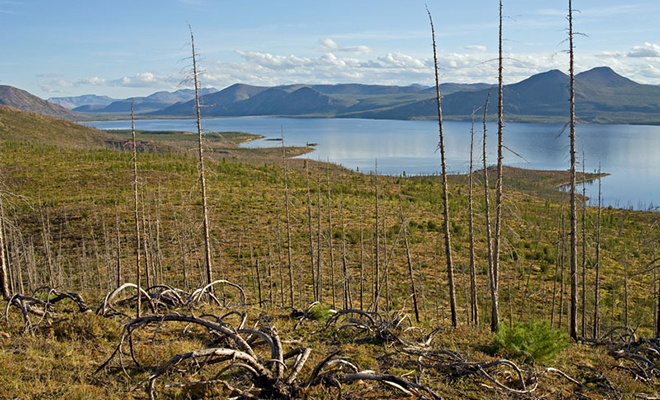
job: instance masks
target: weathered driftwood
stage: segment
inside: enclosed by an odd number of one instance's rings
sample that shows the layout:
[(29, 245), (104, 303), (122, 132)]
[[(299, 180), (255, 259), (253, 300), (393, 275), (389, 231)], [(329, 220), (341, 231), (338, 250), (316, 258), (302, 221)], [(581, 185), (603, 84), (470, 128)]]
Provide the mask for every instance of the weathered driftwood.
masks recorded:
[[(79, 294), (71, 292), (60, 292), (47, 286), (42, 286), (34, 291), (32, 296), (27, 296), (19, 294), (15, 294), (6, 300), (7, 304), (5, 309), (4, 318), (8, 321), (10, 309), (12, 305), (19, 309), (22, 314), (24, 322), (24, 328), (26, 332), (31, 330), (35, 325), (39, 325), (42, 321), (59, 316), (54, 310), (54, 305), (62, 300), (69, 299), (77, 304), (81, 313), (85, 313), (90, 311)], [(36, 315), (41, 319), (34, 325), (30, 319), (30, 314)]]
[(636, 336), (636, 331), (629, 327), (623, 326), (618, 326), (613, 328), (600, 338), (598, 339), (579, 338), (580, 341), (597, 346), (606, 346), (611, 356), (618, 360), (620, 364), (616, 368), (626, 371), (632, 375), (635, 379), (647, 382), (655, 379), (660, 378), (660, 338), (650, 339)]
[(97, 315), (106, 316), (122, 315), (127, 316), (117, 309), (117, 305), (135, 302), (137, 303), (137, 295), (124, 300), (116, 301), (117, 296), (124, 291), (130, 288), (136, 289), (141, 295), (142, 299), (146, 300), (153, 313), (157, 313), (157, 309), (149, 294), (143, 289), (132, 283), (125, 283), (107, 294), (104, 298), (96, 312)]
[(32, 296), (35, 298), (42, 298), (42, 293), (46, 294), (45, 295), (45, 301), (53, 305), (63, 300), (69, 299), (75, 303), (78, 307), (80, 312), (83, 313), (92, 312), (89, 308), (85, 303), (81, 295), (73, 292), (61, 292), (48, 286), (42, 286), (36, 289), (35, 289)]
[[(200, 385), (222, 385), (234, 394), (242, 398), (255, 399), (269, 398), (278, 399), (288, 399), (300, 397), (304, 389), (319, 385), (341, 388), (343, 384), (367, 380), (377, 381), (390, 386), (408, 395), (416, 395), (422, 398), (436, 400), (441, 398), (426, 387), (397, 376), (385, 374), (377, 374), (371, 371), (360, 371), (357, 365), (332, 353), (314, 368), (309, 378), (301, 380), (299, 376), (308, 360), (312, 349), (305, 347), (298, 347), (285, 352), (280, 336), (274, 327), (245, 328), (245, 313), (231, 312), (221, 317), (206, 315), (200, 317), (175, 313), (145, 316), (131, 320), (124, 326), (119, 343), (110, 357), (98, 368), (97, 372), (105, 368), (118, 356), (121, 369), (128, 375), (124, 355), (129, 353), (136, 368), (142, 368), (134, 356), (132, 338), (135, 331), (153, 324), (161, 325), (167, 322), (183, 322), (204, 327), (217, 339), (213, 342), (221, 345), (176, 355), (154, 370), (142, 381), (151, 399), (155, 397), (156, 381), (162, 379), (172, 371), (186, 371), (201, 378), (193, 382), (166, 383), (164, 387), (184, 387)], [(239, 317), (238, 326), (233, 327), (222, 320), (235, 315)], [(260, 356), (255, 350), (258, 345), (266, 345), (270, 351), (264, 356)], [(238, 387), (232, 379), (247, 382), (249, 387)], [(217, 365), (219, 370), (209, 377), (208, 369)], [(130, 347), (128, 352), (123, 348), (127, 342)], [(206, 369), (207, 373), (201, 373), (201, 369)]]
[(158, 285), (153, 285), (146, 290), (152, 300), (158, 307), (173, 308), (177, 308), (187, 304), (184, 300), (188, 293), (180, 289), (175, 288), (171, 286), (162, 284), (156, 284)]
[(205, 318), (176, 313), (171, 313), (167, 314), (159, 314), (149, 315), (134, 319), (125, 324), (121, 335), (119, 343), (109, 358), (99, 367), (97, 371), (106, 367), (117, 356), (119, 356), (121, 369), (126, 368), (123, 358), (124, 351), (123, 350), (124, 345), (128, 340), (130, 353), (136, 367), (140, 368), (140, 365), (133, 355), (133, 344), (132, 337), (134, 332), (140, 328), (144, 328), (151, 324), (157, 324), (161, 325), (167, 322), (184, 322), (190, 324), (195, 324), (206, 328), (215, 336), (225, 337), (231, 340), (236, 348), (249, 354), (254, 357), (256, 357), (250, 346), (243, 337), (239, 333), (243, 330), (236, 330), (228, 324), (224, 324), (217, 316), (215, 322)]
[[(512, 361), (505, 359), (499, 359), (488, 361), (474, 362), (466, 361), (459, 353), (447, 350), (420, 350), (420, 348), (403, 348), (404, 352), (418, 357), (417, 362), (421, 367), (451, 374), (455, 376), (478, 375), (484, 378), (494, 386), (482, 383), (482, 386), (493, 389), (498, 389), (511, 394), (524, 396), (533, 394), (539, 386), (539, 378), (545, 375), (554, 374), (568, 381), (584, 390), (588, 388), (587, 384), (594, 384), (599, 388), (607, 390), (611, 394), (619, 394), (604, 376), (596, 375), (583, 382), (572, 377), (559, 369), (550, 367), (540, 370), (533, 369), (525, 370)], [(504, 381), (500, 377), (507, 377), (509, 381)]]
[[(326, 329), (331, 326), (335, 326), (335, 335), (338, 339), (342, 335), (348, 336), (352, 341), (361, 340), (372, 338), (384, 343), (395, 343), (407, 345), (399, 336), (402, 330), (403, 323), (406, 321), (411, 322), (409, 317), (405, 314), (401, 312), (397, 312), (393, 317), (386, 319), (379, 313), (375, 312), (368, 312), (356, 309), (347, 309), (338, 312), (328, 319), (326, 325)], [(360, 338), (361, 335), (365, 335), (364, 337)]]
[(198, 308), (201, 304), (206, 298), (210, 299), (218, 305), (222, 305), (212, 291), (215, 286), (222, 285), (227, 285), (236, 288), (239, 292), (241, 296), (241, 306), (246, 306), (246, 296), (244, 291), (242, 287), (226, 280), (216, 280), (194, 291), (186, 300), (187, 305), (192, 308)]

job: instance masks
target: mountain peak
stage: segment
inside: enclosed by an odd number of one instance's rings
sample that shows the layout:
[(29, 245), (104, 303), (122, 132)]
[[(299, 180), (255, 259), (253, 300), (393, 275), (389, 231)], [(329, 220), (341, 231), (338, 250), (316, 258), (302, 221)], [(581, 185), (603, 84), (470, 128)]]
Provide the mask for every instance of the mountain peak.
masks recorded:
[(601, 86), (616, 87), (622, 87), (636, 84), (635, 82), (618, 74), (609, 67), (597, 67), (590, 70), (577, 74), (576, 79), (589, 83)]

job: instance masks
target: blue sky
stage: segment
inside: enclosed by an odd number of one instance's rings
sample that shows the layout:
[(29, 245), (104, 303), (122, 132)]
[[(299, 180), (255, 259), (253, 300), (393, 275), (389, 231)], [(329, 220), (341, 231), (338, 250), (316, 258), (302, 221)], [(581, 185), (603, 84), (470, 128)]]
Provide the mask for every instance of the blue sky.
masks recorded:
[[(146, 95), (159, 90), (175, 90), (191, 86), (185, 80), (190, 68), (188, 23), (192, 25), (203, 71), (202, 84), (220, 89), (237, 82), (264, 86), (297, 83), (433, 84), (431, 42), (425, 2), (433, 14), (438, 42), (442, 82), (494, 82), (496, 78), (497, 28), (498, 1), (335, 0), (331, 1), (304, 0), (112, 0), (0, 0), (0, 85), (16, 86), (44, 98), (94, 93), (119, 98)], [(576, 38), (577, 71), (582, 71), (606, 64), (619, 73), (642, 83), (660, 84), (660, 1), (650, 0), (574, 0), (575, 30), (585, 34)], [(505, 0), (505, 81), (511, 84), (536, 73), (555, 68), (567, 71), (567, 62), (565, 37), (567, 1)]]

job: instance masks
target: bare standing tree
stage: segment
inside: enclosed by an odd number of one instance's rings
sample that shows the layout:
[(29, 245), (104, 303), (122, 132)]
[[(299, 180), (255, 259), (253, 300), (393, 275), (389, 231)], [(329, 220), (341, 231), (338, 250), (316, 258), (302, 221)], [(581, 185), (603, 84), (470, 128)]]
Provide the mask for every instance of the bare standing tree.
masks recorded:
[(196, 53), (193, 32), (189, 24), (191, 42), (193, 69), (193, 76), (195, 91), (195, 105), (198, 135), (199, 170), (202, 201), (203, 218), (204, 249), (206, 277), (206, 283), (209, 284), (212, 282), (212, 271), (209, 226), (205, 176), (204, 171), (204, 161), (203, 142), (200, 105), (199, 96), (199, 90), (198, 73), (196, 59)]
[(140, 293), (141, 283), (140, 256), (140, 232), (139, 225), (140, 227), (138, 208), (138, 185), (137, 162), (137, 149), (135, 125), (133, 104), (131, 103), (132, 140), (133, 170), (134, 217), (136, 242), (136, 273), (137, 295), (137, 307), (136, 314), (137, 318), (140, 318), (141, 306), (141, 291)]
[[(493, 250), (493, 272), (494, 288), (497, 293), (499, 287), (499, 260), (501, 236), (502, 191), (503, 183), (503, 65), (502, 40), (503, 10), (502, 1), (500, 0), (499, 5), (499, 35), (498, 78), (498, 150), (497, 173), (496, 196), (496, 207), (495, 226)], [(495, 333), (499, 324), (499, 315), (497, 319), (493, 311), (493, 319), (491, 322), (491, 330)]]
[(594, 301), (593, 339), (600, 338), (600, 298), (599, 294), (600, 278), (600, 250), (601, 228), (602, 204), (602, 188), (601, 169), (599, 164), (598, 176), (599, 183), (598, 204), (597, 226), (596, 237), (596, 260), (595, 264)]
[(570, 283), (571, 287), (570, 300), (570, 323), (569, 334), (573, 339), (577, 339), (577, 307), (578, 303), (577, 292), (577, 227), (576, 197), (576, 158), (575, 139), (576, 131), (575, 127), (576, 123), (575, 110), (575, 87), (574, 64), (573, 27), (572, 4), (572, 0), (569, 0), (568, 5), (569, 38), (570, 88), (570, 193), (570, 242)]
[[(308, 221), (309, 239), (309, 243), (310, 263), (312, 280), (313, 298), (315, 302), (319, 300), (317, 289), (316, 280), (314, 250), (312, 220), (311, 199), (310, 184), (309, 180), (310, 178), (309, 163), (305, 163), (307, 167), (305, 173), (306, 173), (307, 195), (307, 211)], [(301, 282), (301, 287), (305, 287), (304, 286)]]
[(587, 305), (586, 298), (587, 279), (586, 266), (587, 262), (586, 257), (586, 243), (587, 239), (586, 232), (586, 183), (585, 162), (584, 147), (582, 150), (582, 219), (581, 225), (582, 235), (582, 258), (581, 262), (582, 266), (582, 308), (581, 333), (583, 337), (586, 337), (586, 311)]
[(485, 218), (487, 241), (489, 283), (491, 296), (491, 330), (496, 332), (499, 321), (499, 307), (498, 303), (499, 297), (496, 282), (496, 277), (494, 271), (493, 252), (491, 228), (490, 215), (489, 186), (488, 179), (487, 156), (487, 113), (491, 92), (489, 91), (484, 105), (483, 124), (483, 162), (484, 184), (485, 210)]
[[(5, 251), (4, 224), (4, 218), (0, 218), (0, 285), (1, 295), (5, 298), (9, 298), (10, 294), (9, 281), (7, 271), (7, 267)], [(0, 193), (0, 209), (2, 206), (2, 199)]]
[(432, 40), (434, 60), (434, 66), (436, 89), (436, 96), (438, 116), (439, 132), (440, 139), (439, 144), (441, 159), (442, 174), (444, 219), (445, 253), (448, 278), (451, 318), (452, 327), (457, 327), (456, 301), (453, 272), (451, 245), (451, 239), (449, 227), (449, 215), (448, 196), (447, 175), (445, 153), (443, 124), (439, 78), (437, 55), (435, 33), (432, 17), (430, 12), (427, 8), (432, 34)]
[(294, 290), (293, 275), (292, 252), (291, 231), (289, 203), (290, 203), (289, 197), (288, 176), (286, 155), (286, 151), (284, 145), (283, 127), (281, 127), (282, 145), (282, 158), (284, 174), (285, 206), (287, 237), (287, 252), (288, 258), (289, 280), (290, 308), (294, 308)]
[(472, 114), (471, 138), (470, 147), (470, 156), (468, 182), (468, 202), (469, 224), (470, 256), (470, 309), (471, 321), (473, 325), (478, 326), (479, 321), (478, 316), (477, 291), (476, 281), (475, 252), (473, 214), (473, 161), (474, 139), (474, 118), (477, 110), (475, 109)]

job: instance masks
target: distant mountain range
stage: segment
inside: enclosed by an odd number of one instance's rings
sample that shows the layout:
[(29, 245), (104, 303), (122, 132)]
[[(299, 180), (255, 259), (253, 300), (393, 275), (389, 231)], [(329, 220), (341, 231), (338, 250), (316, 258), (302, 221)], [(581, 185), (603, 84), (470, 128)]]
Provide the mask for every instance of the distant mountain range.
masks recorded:
[(53, 97), (46, 100), (52, 103), (58, 104), (66, 108), (71, 110), (75, 108), (83, 106), (92, 105), (106, 106), (117, 100), (106, 96), (100, 96), (92, 94), (87, 94), (89, 95), (84, 95), (72, 97)]
[[(135, 113), (140, 114), (161, 110), (179, 102), (186, 102), (194, 99), (195, 95), (194, 90), (190, 89), (182, 89), (174, 92), (160, 91), (146, 97), (134, 97), (126, 99), (113, 99), (103, 96), (88, 95), (70, 98), (56, 98), (48, 100), (59, 102), (63, 99), (71, 104), (78, 104), (72, 110), (75, 112), (104, 114), (129, 114), (131, 104), (133, 104)], [(200, 90), (200, 95), (207, 95), (218, 91), (214, 88), (204, 88)]]
[[(261, 87), (236, 84), (221, 91), (200, 97), (202, 115), (208, 117), (253, 116), (340, 117), (382, 119), (437, 119), (437, 108), (434, 88), (363, 85), (295, 85), (272, 87)], [(607, 67), (599, 67), (576, 75), (576, 114), (582, 122), (660, 124), (660, 86), (640, 84), (619, 75)], [(512, 121), (547, 122), (562, 122), (568, 119), (569, 77), (561, 71), (552, 70), (504, 87), (504, 107), (506, 119)], [(468, 119), (474, 110), (484, 106), (489, 92), (493, 91), (489, 108), (489, 115), (496, 114), (496, 88), (488, 84), (476, 84), (464, 85), (448, 83), (441, 85), (443, 115), (451, 119)], [(177, 104), (148, 114), (154, 116), (189, 116), (193, 114), (194, 101)]]
[[(377, 119), (435, 119), (437, 115), (435, 88), (417, 85), (405, 86), (364, 85), (360, 84), (310, 85), (303, 84), (268, 87), (236, 84), (220, 91), (212, 88), (202, 89), (200, 98), (201, 112), (204, 117), (267, 116), (364, 118)], [(608, 67), (599, 67), (576, 75), (576, 114), (582, 122), (606, 123), (660, 124), (660, 86), (640, 84), (619, 75)], [(125, 118), (130, 112), (130, 103), (134, 104), (136, 114), (152, 118), (175, 117), (188, 118), (194, 115), (194, 90), (185, 89), (174, 92), (158, 92), (149, 96), (117, 100), (95, 95), (50, 99), (71, 108), (75, 106), (71, 111), (32, 96), (28, 101), (29, 93), (14, 88), (0, 87), (0, 102), (20, 109), (72, 119)], [(552, 70), (504, 87), (504, 104), (505, 118), (510, 121), (539, 122), (565, 122), (568, 117), (569, 77), (561, 71)], [(443, 115), (449, 119), (468, 119), (474, 110), (484, 106), (488, 93), (492, 90), (489, 116), (496, 114), (496, 87), (490, 84), (463, 84), (447, 83), (441, 85)]]

